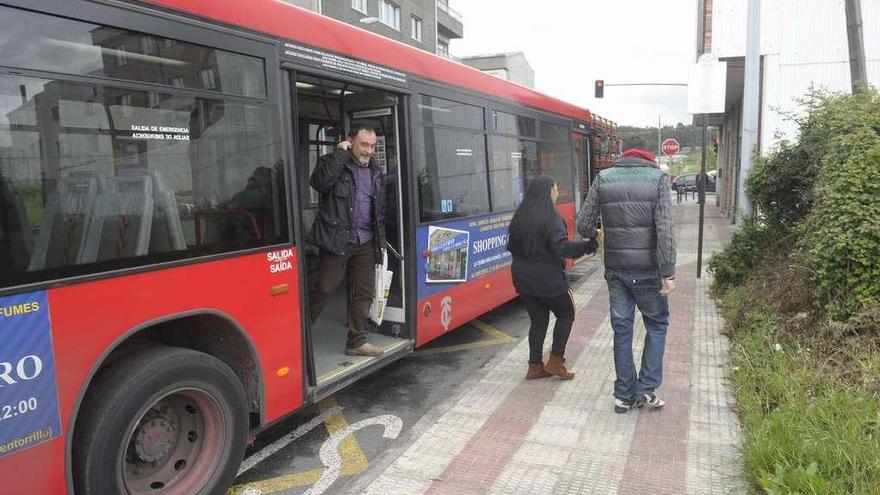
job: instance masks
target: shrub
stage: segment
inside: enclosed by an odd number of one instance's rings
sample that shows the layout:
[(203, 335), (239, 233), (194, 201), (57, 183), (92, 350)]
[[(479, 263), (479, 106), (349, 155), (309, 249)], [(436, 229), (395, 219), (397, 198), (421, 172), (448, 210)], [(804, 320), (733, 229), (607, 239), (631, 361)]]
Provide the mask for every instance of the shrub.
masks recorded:
[(715, 287), (717, 291), (723, 292), (733, 287), (743, 284), (759, 261), (764, 248), (772, 237), (772, 231), (758, 224), (754, 217), (748, 216), (743, 218), (741, 226), (732, 236), (728, 244), (721, 250), (715, 253), (708, 262), (708, 271), (713, 274)]
[(813, 188), (818, 169), (816, 157), (808, 152), (805, 146), (783, 142), (766, 157), (758, 157), (755, 164), (746, 181), (746, 192), (755, 207), (762, 215), (765, 222), (781, 229), (789, 229), (803, 219), (809, 212), (813, 202)]
[(814, 205), (804, 224), (801, 247), (815, 271), (816, 299), (835, 319), (844, 320), (857, 312), (867, 304), (880, 299), (880, 94), (876, 91), (865, 91), (855, 96), (827, 97), (815, 111), (813, 118), (823, 120), (822, 134), (826, 141), (826, 150), (818, 177)]

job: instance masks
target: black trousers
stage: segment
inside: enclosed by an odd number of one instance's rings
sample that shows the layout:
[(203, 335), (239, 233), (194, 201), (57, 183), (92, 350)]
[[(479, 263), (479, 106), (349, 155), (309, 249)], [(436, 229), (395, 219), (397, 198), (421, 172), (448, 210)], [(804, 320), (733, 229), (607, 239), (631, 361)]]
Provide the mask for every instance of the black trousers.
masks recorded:
[(552, 297), (544, 297), (529, 295), (519, 295), (528, 313), (531, 321), (529, 332), (530, 363), (543, 363), (543, 346), (549, 322), (549, 315), (551, 311), (557, 317), (553, 333), (552, 353), (560, 356), (564, 356), (566, 345), (569, 338), (575, 315), (574, 303), (570, 292), (566, 292)]
[(374, 241), (362, 244), (349, 244), (345, 255), (341, 256), (322, 251), (319, 271), (310, 282), (309, 307), (310, 323), (314, 323), (324, 308), (327, 296), (332, 293), (344, 278), (347, 282), (348, 332), (346, 347), (355, 348), (366, 343), (366, 322), (369, 317), (373, 297), (375, 280), (376, 246)]

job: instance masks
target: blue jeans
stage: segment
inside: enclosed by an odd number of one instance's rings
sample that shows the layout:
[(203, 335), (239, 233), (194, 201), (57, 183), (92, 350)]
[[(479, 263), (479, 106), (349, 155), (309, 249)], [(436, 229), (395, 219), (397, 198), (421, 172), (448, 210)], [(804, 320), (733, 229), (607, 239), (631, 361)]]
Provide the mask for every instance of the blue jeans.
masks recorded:
[[(659, 293), (661, 285), (659, 277), (635, 278), (630, 274), (623, 272), (606, 271), (605, 276), (610, 294), (610, 319), (614, 334), (614, 360), (617, 379), (614, 384), (614, 397), (626, 400), (638, 395), (651, 393), (660, 386), (662, 378), (662, 368), (667, 328), (669, 321), (668, 298)], [(642, 314), (646, 329), (646, 333), (640, 371), (637, 378), (634, 363), (632, 346), (634, 323), (634, 310), (637, 305)]]

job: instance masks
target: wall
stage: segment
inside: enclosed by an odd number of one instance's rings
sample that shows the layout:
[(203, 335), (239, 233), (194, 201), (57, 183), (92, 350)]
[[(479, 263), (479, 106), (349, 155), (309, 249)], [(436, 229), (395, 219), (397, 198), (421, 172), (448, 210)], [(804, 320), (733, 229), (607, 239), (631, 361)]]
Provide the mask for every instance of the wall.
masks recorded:
[[(379, 0), (367, 0), (367, 14), (351, 8), (351, 0), (322, 0), (322, 14), (390, 38), (436, 54), (436, 15), (435, 4), (433, 0), (394, 0), (400, 8), (400, 31), (396, 30), (380, 22), (365, 24), (358, 21), (365, 17), (379, 17)], [(411, 37), (411, 17), (414, 15), (422, 19), (422, 41), (420, 42)]]

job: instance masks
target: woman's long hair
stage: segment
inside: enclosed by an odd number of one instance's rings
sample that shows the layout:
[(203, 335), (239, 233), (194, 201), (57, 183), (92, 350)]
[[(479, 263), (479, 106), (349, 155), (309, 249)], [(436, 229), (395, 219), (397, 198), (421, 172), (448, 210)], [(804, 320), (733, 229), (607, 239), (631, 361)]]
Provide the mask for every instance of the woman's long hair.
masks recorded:
[(539, 176), (530, 184), (524, 197), (514, 214), (509, 227), (508, 249), (513, 255), (528, 256), (540, 252), (545, 246), (547, 231), (558, 216), (551, 197), (551, 190), (556, 183), (551, 176)]

